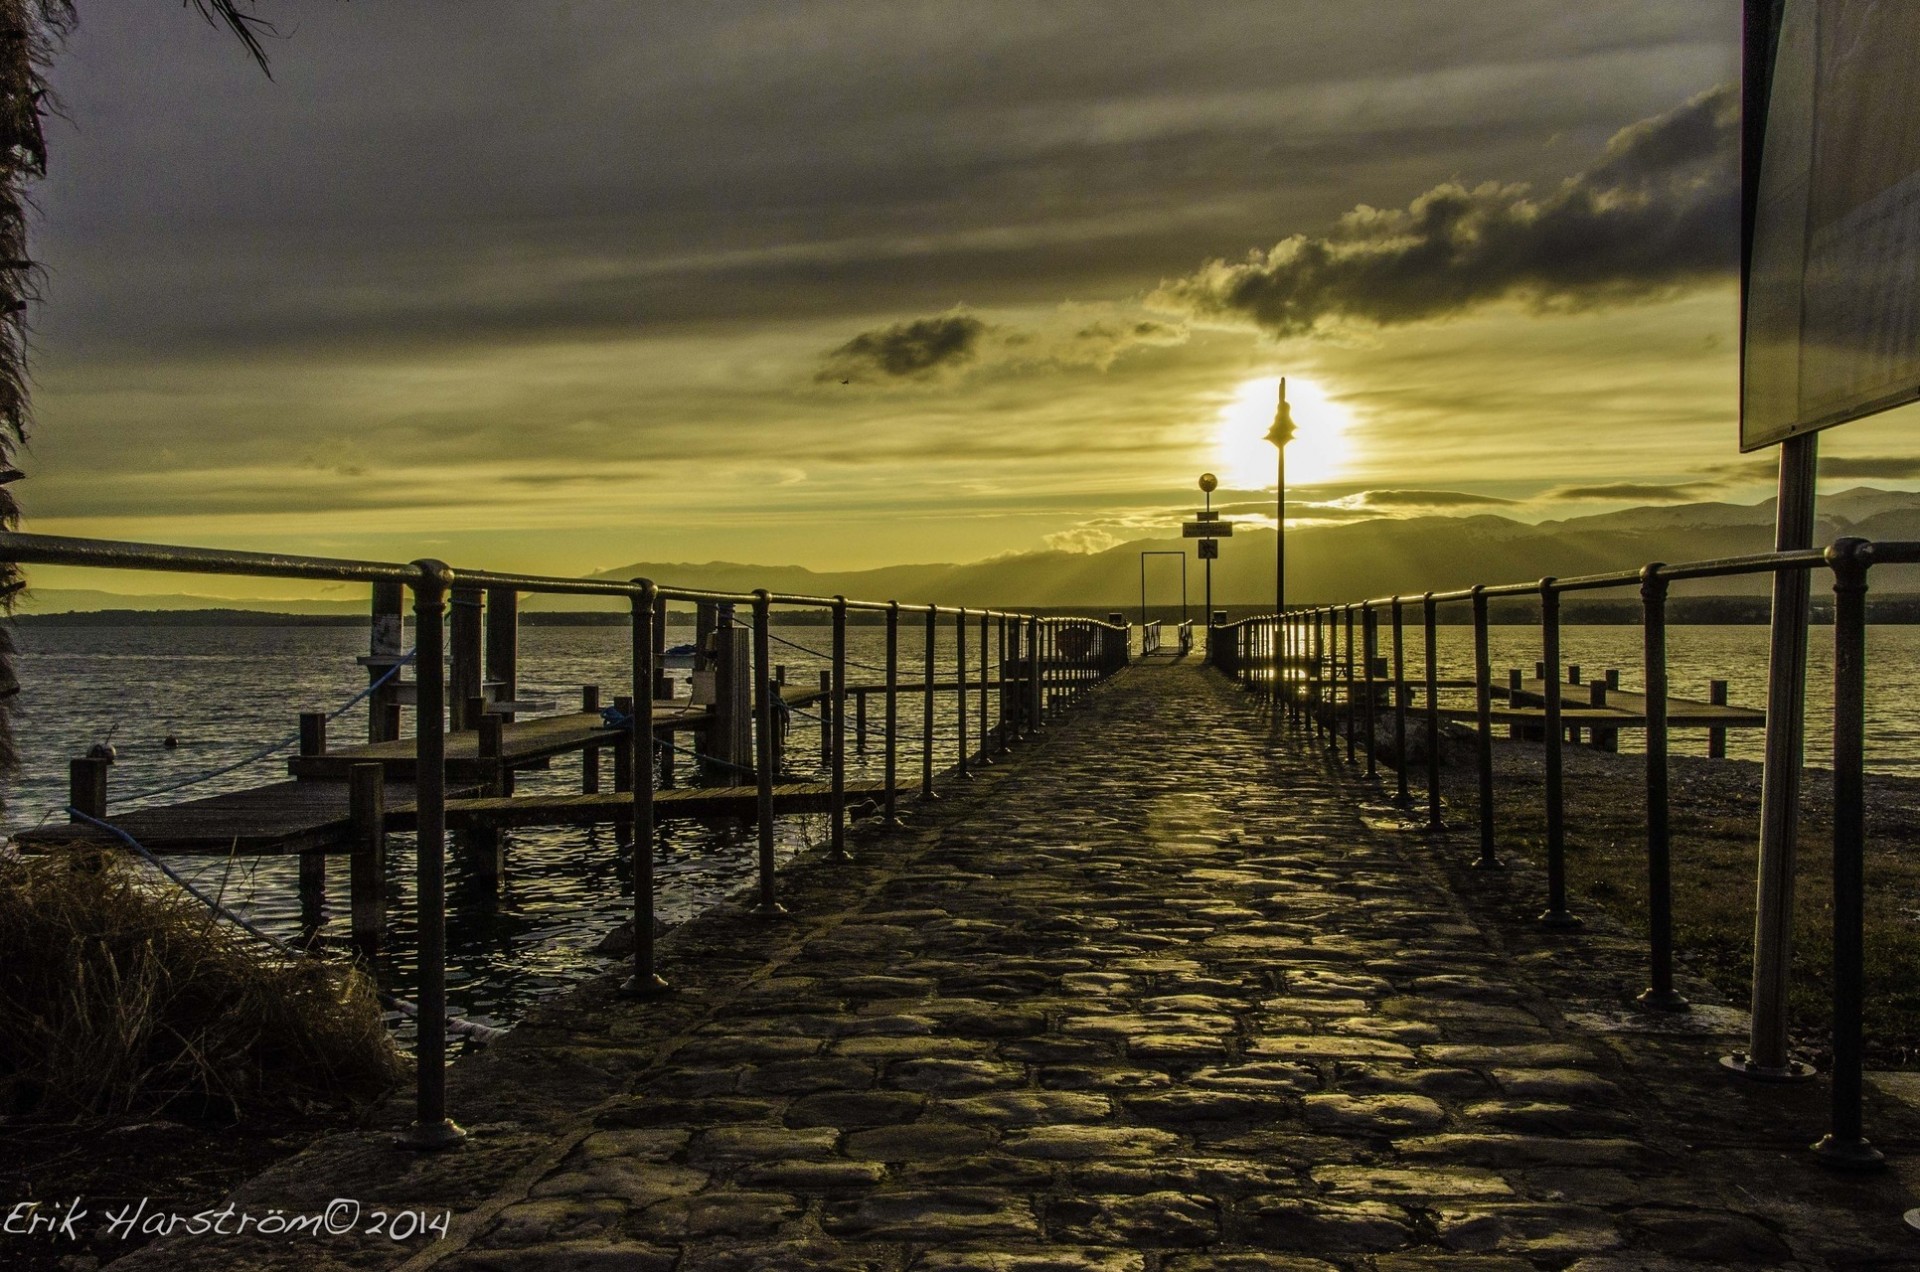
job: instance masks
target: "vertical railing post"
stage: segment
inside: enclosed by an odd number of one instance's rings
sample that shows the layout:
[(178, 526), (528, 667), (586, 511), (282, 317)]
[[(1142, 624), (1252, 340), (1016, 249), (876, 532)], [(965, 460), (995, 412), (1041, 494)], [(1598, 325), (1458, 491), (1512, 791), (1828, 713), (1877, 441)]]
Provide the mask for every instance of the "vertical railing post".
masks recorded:
[(851, 857), (846, 848), (846, 803), (845, 799), (846, 723), (847, 603), (843, 594), (833, 597), (832, 620), (832, 644), (833, 754), (831, 779), (830, 818), (831, 822), (829, 862), (850, 862)]
[(1564, 797), (1560, 596), (1555, 578), (1547, 577), (1540, 582), (1542, 656), (1544, 664), (1544, 712), (1546, 839), (1548, 887), (1548, 907), (1538, 918), (1543, 927), (1553, 930), (1567, 930), (1580, 926), (1581, 921), (1569, 912), (1566, 903), (1565, 823)]
[(957, 774), (960, 779), (971, 779), (969, 748), (967, 700), (967, 613), (965, 607), (960, 607), (955, 615), (956, 682)]
[(1311, 732), (1315, 738), (1324, 737), (1325, 725), (1324, 699), (1325, 695), (1326, 651), (1323, 627), (1323, 609), (1315, 608), (1312, 612), (1312, 645)]
[[(368, 670), (370, 682), (378, 683), (393, 672), (394, 661), (404, 655), (403, 619), (404, 586), (396, 582), (378, 582), (373, 585), (371, 601), (371, 627)], [(368, 742), (373, 743), (399, 739), (401, 727), (401, 708), (397, 675), (372, 693), (369, 704)]]
[(1030, 700), (1028, 708), (1029, 734), (1037, 733), (1042, 726), (1042, 714), (1043, 706), (1041, 672), (1040, 619), (1036, 616), (1030, 616), (1027, 621), (1027, 647), (1029, 667), (1028, 687)]
[(1826, 1165), (1851, 1169), (1876, 1169), (1884, 1158), (1862, 1135), (1864, 904), (1864, 840), (1865, 603), (1873, 549), (1869, 541), (1842, 537), (1825, 551), (1834, 575), (1833, 871), (1833, 1049), (1831, 1131), (1812, 1147)]
[(921, 802), (931, 802), (940, 799), (934, 787), (934, 739), (936, 724), (936, 689), (937, 607), (929, 605), (925, 617), (925, 647), (923, 653), (922, 752)]
[(1641, 569), (1641, 594), (1643, 605), (1643, 669), (1645, 712), (1645, 761), (1648, 876), (1649, 986), (1636, 1000), (1645, 1008), (1662, 1011), (1685, 1011), (1690, 1004), (1673, 986), (1673, 949), (1669, 772), (1668, 687), (1666, 610), (1669, 582), (1661, 573), (1662, 565), (1656, 562)]
[(887, 681), (885, 708), (887, 739), (884, 770), (884, 824), (889, 828), (901, 825), (897, 806), (899, 717), (898, 713), (899, 633), (900, 604), (896, 599), (888, 602), (885, 644), (885, 673)]
[(446, 685), (444, 620), (454, 572), (441, 561), (426, 559), (413, 562), (420, 575), (411, 585), (415, 604), (417, 708), (416, 735), (416, 920), (419, 972), (416, 1054), (416, 1118), (400, 1139), (402, 1146), (422, 1150), (443, 1150), (463, 1141), (466, 1133), (447, 1116), (445, 1063), (447, 1022), (444, 865), (446, 836), (445, 773)]
[(1008, 638), (1009, 615), (1002, 613), (997, 615), (997, 643), (999, 692), (995, 695), (997, 704), (997, 720), (995, 728), (995, 753), (1005, 754), (1009, 748), (1009, 716), (1010, 676)]
[(1403, 602), (1397, 593), (1391, 600), (1391, 632), (1394, 650), (1392, 668), (1392, 694), (1394, 705), (1395, 761), (1397, 773), (1396, 799), (1403, 804), (1410, 801), (1407, 749), (1407, 710), (1410, 693), (1405, 676)]
[(835, 711), (833, 674), (831, 668), (819, 670), (819, 695), (817, 701), (820, 707), (819, 717), (820, 729), (819, 749), (820, 753), (819, 766), (823, 772), (830, 772), (834, 761), (834, 717)]
[(1375, 673), (1377, 657), (1377, 613), (1372, 603), (1363, 604), (1361, 613), (1362, 655), (1364, 662), (1364, 704), (1366, 719), (1365, 739), (1366, 761), (1366, 777), (1377, 780), (1377, 681)]
[(1350, 603), (1343, 607), (1344, 625), (1343, 637), (1345, 700), (1346, 757), (1349, 764), (1357, 759), (1357, 709), (1355, 647), (1355, 607)]
[(483, 593), (479, 588), (456, 588), (448, 596), (450, 639), (447, 698), (450, 726), (455, 732), (475, 728), (477, 720), (470, 718), (472, 701), (482, 697)]
[[(657, 586), (645, 578), (631, 581), (636, 590), (630, 594), (630, 683), (632, 743), (623, 752), (625, 783), (631, 794), (633, 885), (634, 958), (632, 976), (621, 988), (627, 997), (651, 998), (669, 991), (667, 982), (658, 974), (655, 941), (656, 911), (654, 893), (655, 812), (653, 782), (653, 692), (657, 685), (655, 659)], [(765, 657), (756, 653), (756, 677), (764, 678)], [(760, 763), (763, 770), (770, 768), (763, 743)], [(756, 611), (756, 637), (764, 628)]]
[(774, 697), (779, 690), (771, 674), (771, 595), (765, 588), (753, 592), (754, 687), (755, 691), (757, 860), (759, 893), (755, 913), (762, 917), (778, 917), (786, 912), (777, 899), (775, 869), (775, 810), (774, 787), (778, 762), (775, 744)]
[(1483, 585), (1475, 584), (1472, 590), (1476, 695), (1476, 752), (1480, 854), (1473, 866), (1478, 869), (1504, 869), (1504, 863), (1498, 858), (1495, 848), (1495, 821), (1491, 702), (1492, 669), (1490, 660), (1488, 599)]
[(1428, 808), (1427, 831), (1434, 832), (1445, 830), (1441, 809), (1440, 758), (1441, 739), (1438, 694), (1437, 621), (1437, 601), (1430, 590), (1423, 595), (1423, 643), (1425, 690), (1425, 715), (1427, 736), (1426, 765)]
[(988, 753), (990, 749), (989, 700), (990, 667), (989, 662), (990, 629), (991, 617), (989, 612), (983, 611), (980, 616), (979, 641), (980, 650), (979, 661), (980, 676), (978, 714), (980, 750), (977, 763), (983, 767), (992, 763)]

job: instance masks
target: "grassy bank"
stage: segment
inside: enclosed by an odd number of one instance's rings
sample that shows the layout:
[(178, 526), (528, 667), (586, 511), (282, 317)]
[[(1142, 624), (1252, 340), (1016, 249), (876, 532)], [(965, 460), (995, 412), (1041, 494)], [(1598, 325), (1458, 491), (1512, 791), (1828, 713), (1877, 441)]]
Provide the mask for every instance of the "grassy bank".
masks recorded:
[[(1676, 957), (1685, 968), (1711, 981), (1744, 1007), (1751, 978), (1761, 771), (1756, 762), (1675, 756), (1670, 767)], [(1865, 1017), (1868, 1065), (1880, 1068), (1920, 1068), (1920, 847), (1920, 779), (1870, 776), (1867, 789)], [(1565, 749), (1566, 834), (1569, 904), (1575, 913), (1600, 909), (1631, 931), (1646, 933), (1645, 759), (1570, 746)], [(1824, 1064), (1829, 1050), (1831, 987), (1831, 777), (1810, 769), (1804, 779), (1789, 1018), (1797, 1055)], [(1503, 739), (1496, 742), (1496, 821), (1499, 845), (1544, 867), (1545, 817), (1542, 747)], [(1442, 781), (1454, 824), (1470, 828), (1477, 813), (1477, 788), (1471, 738), (1450, 746)]]

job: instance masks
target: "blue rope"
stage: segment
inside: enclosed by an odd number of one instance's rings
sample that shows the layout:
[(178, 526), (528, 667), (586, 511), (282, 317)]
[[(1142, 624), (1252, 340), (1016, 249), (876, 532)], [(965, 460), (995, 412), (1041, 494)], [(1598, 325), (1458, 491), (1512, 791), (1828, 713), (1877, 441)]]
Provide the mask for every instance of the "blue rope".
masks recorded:
[[(753, 773), (753, 768), (675, 745), (671, 740), (655, 737), (652, 742), (656, 748), (664, 747), (694, 757), (702, 762), (744, 773)], [(605, 727), (632, 731), (636, 725), (632, 715), (620, 711), (615, 706), (601, 709), (600, 715)]]
[[(115, 804), (165, 793), (201, 783), (251, 765), (297, 742), (300, 736), (298, 730), (228, 765), (147, 789), (122, 793), (112, 796), (107, 802)], [(386, 684), (414, 659), (415, 651), (410, 649), (393, 667), (326, 717), (329, 722), (336, 719)]]

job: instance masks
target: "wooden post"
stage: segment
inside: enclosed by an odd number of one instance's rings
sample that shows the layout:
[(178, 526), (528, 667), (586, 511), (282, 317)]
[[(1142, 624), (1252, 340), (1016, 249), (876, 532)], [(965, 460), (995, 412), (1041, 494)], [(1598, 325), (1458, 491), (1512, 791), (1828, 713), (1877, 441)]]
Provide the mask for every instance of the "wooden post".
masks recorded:
[[(477, 736), (477, 752), (481, 762), (484, 792), (491, 797), (509, 793), (510, 776), (503, 760), (503, 720), (498, 714), (480, 713), (474, 717)], [(504, 833), (493, 826), (474, 825), (465, 833), (468, 863), (478, 879), (495, 885), (504, 873)]]
[(1545, 692), (1544, 765), (1548, 907), (1539, 917), (1540, 924), (1550, 930), (1568, 930), (1579, 927), (1582, 922), (1568, 911), (1566, 899), (1565, 824), (1563, 757), (1562, 692), (1559, 675), (1561, 646), (1560, 594), (1551, 575), (1540, 583), (1543, 663), (1547, 674), (1542, 677)]
[[(1724, 759), (1726, 755), (1726, 730), (1722, 728), (1710, 728), (1708, 732), (1708, 758)], [(1716, 706), (1726, 706), (1728, 699), (1728, 681), (1724, 679), (1715, 679), (1709, 681), (1709, 703)]]
[[(87, 756), (73, 757), (70, 762), (69, 806), (79, 813), (98, 819), (105, 819), (108, 773), (111, 763), (109, 759)], [(77, 823), (80, 819), (70, 815), (70, 821)]]
[(318, 850), (298, 854), (298, 891), (302, 926), (310, 931), (317, 928), (322, 921), (326, 897), (326, 855)]
[[(1609, 752), (1618, 752), (1618, 729), (1594, 725), (1589, 732), (1592, 747), (1597, 750)], [(1607, 679), (1595, 679), (1589, 682), (1589, 705), (1603, 707), (1607, 704), (1610, 685)]]
[(989, 648), (991, 632), (991, 613), (983, 611), (980, 617), (979, 636), (979, 668), (978, 731), (980, 746), (979, 756), (975, 762), (977, 766), (989, 766), (993, 763), (989, 757), (991, 732), (989, 713), (989, 683), (990, 677)]
[(299, 753), (302, 757), (323, 755), (327, 748), (327, 715), (323, 712), (302, 712), (299, 716)]
[[(600, 779), (599, 748), (590, 746), (582, 751), (582, 794), (597, 794), (600, 789)], [(581, 710), (583, 714), (597, 714), (600, 710), (600, 687), (596, 685), (583, 685), (581, 693)]]
[(756, 758), (755, 762), (757, 857), (760, 888), (759, 914), (770, 918), (784, 912), (777, 899), (775, 873), (775, 821), (774, 786), (779, 768), (774, 717), (774, 700), (779, 688), (768, 676), (771, 645), (771, 594), (763, 588), (754, 592), (752, 630)]
[(1482, 585), (1475, 584), (1471, 596), (1474, 633), (1476, 712), (1476, 758), (1480, 855), (1474, 863), (1476, 869), (1503, 869), (1503, 864), (1496, 854), (1496, 835), (1491, 707), (1490, 620), (1488, 599)]
[[(377, 682), (395, 669), (393, 664), (377, 661), (384, 659), (397, 659), (404, 655), (403, 588), (398, 582), (379, 582), (372, 586), (370, 644), (369, 684)], [(375, 743), (397, 739), (400, 735), (400, 707), (397, 683), (400, 677), (396, 675), (373, 693), (369, 703), (368, 742)]]
[(863, 689), (857, 687), (850, 690), (855, 702), (855, 753), (861, 755), (866, 754), (868, 729), (867, 718), (867, 696)]
[[(488, 588), (485, 594), (485, 681), (494, 684), (492, 700), (496, 702), (511, 702), (517, 699), (517, 631), (518, 593), (510, 588)], [(505, 718), (512, 719), (510, 711)]]
[(920, 802), (930, 802), (940, 799), (934, 788), (934, 737), (936, 725), (935, 690), (937, 635), (937, 610), (930, 606), (927, 611), (924, 627), (923, 671), (925, 676), (922, 703), (922, 776)]
[[(614, 743), (615, 793), (630, 793), (634, 790), (635, 746), (652, 746), (651, 727), (647, 731), (649, 736), (641, 737), (637, 724)], [(629, 695), (619, 695), (614, 698), (615, 711), (625, 718), (635, 719), (635, 699)], [(617, 847), (625, 847), (635, 843), (632, 825), (615, 822), (615, 842)], [(645, 849), (652, 850), (649, 843)]]
[(967, 698), (968, 684), (967, 641), (967, 616), (965, 608), (961, 607), (955, 617), (956, 684), (957, 776), (963, 780), (971, 778), (969, 750)]
[(383, 944), (386, 926), (384, 812), (384, 769), (378, 763), (362, 763), (349, 766), (349, 803), (351, 823), (350, 878), (351, 944), (364, 953), (371, 954)]
[(822, 669), (819, 674), (820, 695), (818, 700), (820, 728), (820, 767), (824, 773), (832, 767), (833, 758), (834, 679), (831, 669)]
[[(1576, 686), (1582, 684), (1581, 669), (1580, 664), (1567, 664), (1568, 684)], [(1581, 730), (1578, 725), (1567, 728), (1566, 733), (1567, 740), (1576, 744), (1580, 742)]]
[(451, 592), (449, 602), (449, 664), (447, 694), (450, 711), (450, 728), (455, 731), (475, 728), (475, 718), (470, 704), (482, 696), (482, 592), (475, 588), (456, 587)]
[(652, 646), (653, 686), (653, 698), (659, 700), (666, 700), (672, 697), (672, 684), (665, 662), (665, 652), (668, 646), (667, 600), (663, 595), (653, 601), (651, 612), (652, 620), (649, 636)]

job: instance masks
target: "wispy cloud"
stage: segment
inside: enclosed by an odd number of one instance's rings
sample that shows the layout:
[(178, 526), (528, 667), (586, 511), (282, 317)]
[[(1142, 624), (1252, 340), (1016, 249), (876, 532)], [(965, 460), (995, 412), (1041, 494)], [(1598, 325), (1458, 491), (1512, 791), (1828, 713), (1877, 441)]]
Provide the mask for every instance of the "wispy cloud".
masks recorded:
[(973, 362), (992, 326), (971, 314), (955, 312), (935, 317), (916, 319), (861, 333), (828, 354), (815, 379), (821, 382), (844, 382), (931, 381)]
[(1849, 458), (1837, 457), (1822, 457), (1818, 463), (1819, 476), (1835, 478), (1874, 478), (1898, 480), (1920, 480), (1920, 459), (1887, 456)]
[(1662, 484), (1624, 482), (1592, 485), (1560, 487), (1550, 491), (1544, 497), (1548, 499), (1610, 501), (1636, 501), (1646, 503), (1686, 503), (1705, 499), (1725, 489), (1725, 484), (1716, 480)]
[(1684, 284), (1724, 277), (1734, 266), (1737, 222), (1737, 93), (1724, 85), (1615, 133), (1596, 164), (1541, 196), (1522, 184), (1448, 182), (1428, 190), (1402, 210), (1358, 206), (1322, 237), (1295, 235), (1236, 264), (1216, 259), (1189, 276), (1163, 283), (1153, 301), (1198, 317), (1247, 321), (1278, 337), (1307, 335), (1344, 322), (1390, 325), (1445, 318), (1493, 301), (1518, 299), (1539, 310), (1579, 309), (1658, 296)]

